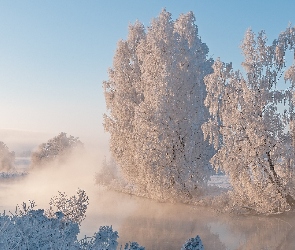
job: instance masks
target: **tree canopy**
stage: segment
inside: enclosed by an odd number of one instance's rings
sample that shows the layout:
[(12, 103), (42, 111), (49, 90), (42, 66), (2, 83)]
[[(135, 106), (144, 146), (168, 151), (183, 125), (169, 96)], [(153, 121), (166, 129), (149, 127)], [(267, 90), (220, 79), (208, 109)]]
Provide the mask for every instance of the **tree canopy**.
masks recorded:
[(62, 132), (57, 136), (53, 138), (48, 140), (48, 142), (40, 144), (38, 147), (38, 149), (34, 151), (31, 155), (31, 167), (34, 168), (56, 160), (61, 160), (67, 155), (74, 149), (77, 148), (82, 148), (84, 144), (80, 141), (78, 137), (69, 136), (68, 137), (66, 133)]
[(122, 171), (127, 182), (135, 187), (139, 194), (161, 199), (173, 196), (191, 198), (193, 193), (205, 184), (210, 175), (209, 160), (213, 154), (213, 148), (203, 138), (201, 126), (210, 114), (203, 103), (206, 95), (205, 85), (203, 81), (204, 76), (212, 72), (212, 59), (207, 59), (208, 49), (207, 45), (200, 40), (193, 13), (181, 14), (177, 20), (173, 21), (170, 13), (164, 9), (157, 18), (153, 19), (150, 26), (146, 28), (139, 22), (129, 26), (129, 32), (127, 40), (119, 41), (113, 62), (113, 66), (109, 72), (109, 80), (103, 83), (106, 102), (109, 113), (104, 115), (104, 127), (111, 134), (110, 147), (112, 155)]
[[(267, 38), (263, 31), (256, 36), (250, 29), (246, 32), (244, 40), (241, 46), (245, 59), (243, 63), (245, 74), (239, 71), (234, 71), (231, 64), (226, 64), (218, 60), (213, 64), (214, 73), (204, 77), (208, 93), (205, 102), (211, 114), (210, 120), (203, 125), (203, 130), (218, 151), (210, 161), (216, 169), (220, 168), (228, 174), (233, 188), (233, 200), (236, 206), (240, 207), (244, 206), (257, 211), (266, 213), (282, 211), (295, 208), (294, 157), (294, 96), (295, 76), (294, 63), (288, 68), (286, 62), (286, 52), (290, 49), (294, 54), (295, 44), (295, 28), (290, 27), (277, 38), (271, 45), (267, 45)], [(283, 74), (285, 81), (289, 83), (283, 91), (278, 88), (278, 83)]]

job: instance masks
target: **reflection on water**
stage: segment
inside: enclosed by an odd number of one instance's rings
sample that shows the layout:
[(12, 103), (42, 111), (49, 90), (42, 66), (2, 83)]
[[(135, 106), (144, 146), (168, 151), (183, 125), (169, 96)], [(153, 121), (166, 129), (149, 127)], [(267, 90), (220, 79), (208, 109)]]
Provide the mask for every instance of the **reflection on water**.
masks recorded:
[(220, 240), (218, 234), (212, 230), (208, 223), (213, 223), (218, 216), (214, 211), (208, 211), (208, 209), (198, 209), (189, 205), (179, 204), (160, 203), (146, 199), (110, 191), (100, 190), (93, 193), (90, 197), (90, 205), (87, 211), (87, 216), (81, 227), (81, 232), (80, 237), (87, 235), (91, 235), (96, 231), (100, 225), (112, 225), (114, 229), (119, 232), (119, 244), (123, 244), (129, 241), (135, 241), (149, 249), (180, 249), (186, 240), (199, 234), (206, 245), (206, 249), (226, 249)]
[(82, 235), (87, 232), (88, 234), (97, 230), (97, 225), (113, 225), (113, 228), (119, 232), (119, 243), (122, 244), (129, 241), (137, 241), (147, 249), (161, 249), (166, 250), (180, 249), (182, 244), (189, 238), (200, 235), (206, 250), (215, 249), (295, 249), (295, 222), (294, 213), (281, 215), (263, 216), (239, 216), (235, 215), (221, 214), (207, 208), (197, 208), (189, 205), (160, 203), (153, 201), (128, 195), (107, 191), (98, 191), (92, 202), (96, 206), (90, 206), (89, 211), (82, 227)]

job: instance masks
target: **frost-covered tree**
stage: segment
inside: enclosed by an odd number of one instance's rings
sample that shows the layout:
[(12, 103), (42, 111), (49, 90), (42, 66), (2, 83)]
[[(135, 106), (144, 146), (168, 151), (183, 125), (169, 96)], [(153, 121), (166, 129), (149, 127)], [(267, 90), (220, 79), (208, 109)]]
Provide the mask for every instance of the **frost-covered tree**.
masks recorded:
[(209, 174), (209, 160), (214, 152), (207, 142), (203, 141), (201, 126), (209, 114), (203, 103), (206, 93), (205, 86), (203, 80), (204, 76), (211, 72), (212, 59), (207, 59), (208, 48), (201, 40), (199, 36), (193, 13), (183, 14), (174, 22), (171, 18), (171, 14), (164, 9), (157, 18), (153, 19), (150, 26), (146, 29), (139, 21), (130, 26), (127, 41), (119, 41), (112, 68), (109, 72), (109, 80), (104, 83), (106, 101), (109, 114), (104, 116), (104, 123), (106, 131), (110, 132), (111, 138), (110, 145), (112, 154), (128, 182), (136, 187), (139, 194), (155, 198), (164, 199), (171, 197), (182, 197), (191, 198), (195, 190), (207, 181)]
[(113, 67), (109, 71), (109, 80), (103, 83), (105, 91), (105, 97), (107, 108), (111, 113), (108, 115), (104, 114), (104, 124), (106, 131), (110, 132), (111, 136), (110, 147), (113, 157), (121, 166), (129, 180), (133, 183), (137, 178), (137, 176), (140, 171), (137, 167), (136, 159), (131, 152), (135, 152), (136, 144), (136, 139), (134, 131), (134, 123), (135, 107), (140, 104), (143, 100), (141, 77), (140, 63), (137, 54), (137, 48), (140, 42), (145, 36), (144, 26), (141, 23), (137, 22), (135, 24), (129, 26), (129, 32), (127, 40), (118, 42), (117, 49), (113, 61)]
[(89, 203), (89, 199), (84, 190), (78, 189), (77, 194), (77, 196), (73, 195), (75, 196), (68, 197), (65, 193), (59, 192), (59, 196), (55, 196), (51, 199), (49, 203), (50, 207), (46, 212), (47, 216), (52, 217), (57, 213), (55, 212), (62, 212), (66, 219), (70, 220), (80, 225), (83, 220), (85, 219), (86, 215), (86, 211)]
[(6, 144), (1, 141), (0, 142), (0, 171), (4, 171), (5, 172), (13, 169), (14, 167), (15, 156), (15, 152), (10, 152), (9, 149)]
[[(295, 208), (294, 155), (294, 97), (295, 75), (295, 61), (291, 67), (286, 66), (286, 53), (289, 49), (294, 52), (295, 46), (295, 28), (290, 27), (277, 38), (271, 45), (267, 45), (267, 39), (263, 30), (256, 38), (252, 31), (248, 30), (241, 46), (245, 59), (243, 63), (245, 74), (233, 70), (231, 64), (226, 64), (218, 60), (213, 64), (214, 73), (204, 78), (208, 92), (205, 102), (212, 116), (210, 120), (203, 125), (203, 130), (218, 151), (210, 161), (216, 169), (220, 168), (228, 174), (233, 188), (234, 205), (238, 207), (246, 207), (260, 212), (267, 213)], [(277, 85), (283, 73), (287, 85), (285, 90), (279, 90)]]
[(47, 163), (51, 162), (55, 160), (61, 160), (70, 153), (71, 153), (73, 149), (78, 148), (82, 148), (84, 144), (80, 141), (78, 137), (74, 137), (70, 135), (69, 137), (65, 134), (67, 133), (62, 132), (57, 136), (40, 145), (39, 146), (37, 150), (32, 153), (31, 158), (31, 167), (34, 168)]

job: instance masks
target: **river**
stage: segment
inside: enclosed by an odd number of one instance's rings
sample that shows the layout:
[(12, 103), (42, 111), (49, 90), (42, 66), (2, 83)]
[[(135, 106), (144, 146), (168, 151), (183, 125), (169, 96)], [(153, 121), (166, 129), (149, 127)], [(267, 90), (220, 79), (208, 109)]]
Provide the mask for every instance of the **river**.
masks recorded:
[[(295, 249), (295, 217), (293, 212), (277, 215), (266, 216), (258, 215), (245, 215), (241, 216), (219, 213), (210, 208), (181, 204), (162, 203), (147, 199), (107, 190), (94, 184), (94, 168), (83, 168), (83, 162), (76, 159), (73, 163), (63, 167), (54, 167), (31, 173), (24, 177), (11, 181), (0, 181), (0, 210), (14, 211), (15, 205), (31, 199), (35, 201), (38, 208), (48, 208), (48, 202), (52, 196), (57, 195), (57, 191), (66, 192), (69, 196), (74, 195), (77, 188), (84, 188), (89, 198), (89, 204), (85, 219), (82, 223), (79, 239), (86, 235), (91, 236), (98, 230), (99, 226), (108, 225), (119, 233), (119, 246), (131, 241), (136, 241), (148, 250), (169, 250), (180, 249), (186, 240), (197, 235), (201, 237), (205, 250), (240, 249)], [(88, 161), (86, 166), (95, 165), (93, 161)]]

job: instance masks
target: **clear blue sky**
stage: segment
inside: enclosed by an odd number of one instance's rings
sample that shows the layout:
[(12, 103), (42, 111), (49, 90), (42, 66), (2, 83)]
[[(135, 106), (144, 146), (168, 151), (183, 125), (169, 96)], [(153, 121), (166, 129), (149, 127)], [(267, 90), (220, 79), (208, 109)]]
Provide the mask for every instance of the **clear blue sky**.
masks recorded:
[(288, 26), (289, 21), (295, 25), (295, 1), (250, 0), (246, 1), (234, 0), (229, 1), (191, 0), (166, 1), (148, 0), (144, 1), (136, 0), (85, 1), (79, 0), (37, 0), (33, 1), (15, 0), (0, 0), (0, 129), (13, 129), (48, 133), (55, 135), (62, 131), (80, 137), (82, 141), (88, 141), (91, 137), (93, 143), (97, 145), (105, 145), (107, 138), (103, 131), (102, 122), (102, 115), (105, 111), (105, 107), (102, 86), (102, 81), (108, 78), (107, 69), (112, 66), (112, 60), (116, 46), (118, 40), (127, 38), (128, 24), (139, 20), (148, 26), (152, 18), (157, 16), (164, 7), (172, 14), (173, 19), (177, 18), (180, 13), (194, 12), (199, 30), (199, 34), (210, 50), (209, 55), (214, 58), (218, 57), (227, 62), (232, 61), (235, 68), (239, 68), (242, 58), (239, 46), (247, 28), (251, 27), (255, 32), (265, 29), (270, 41)]

